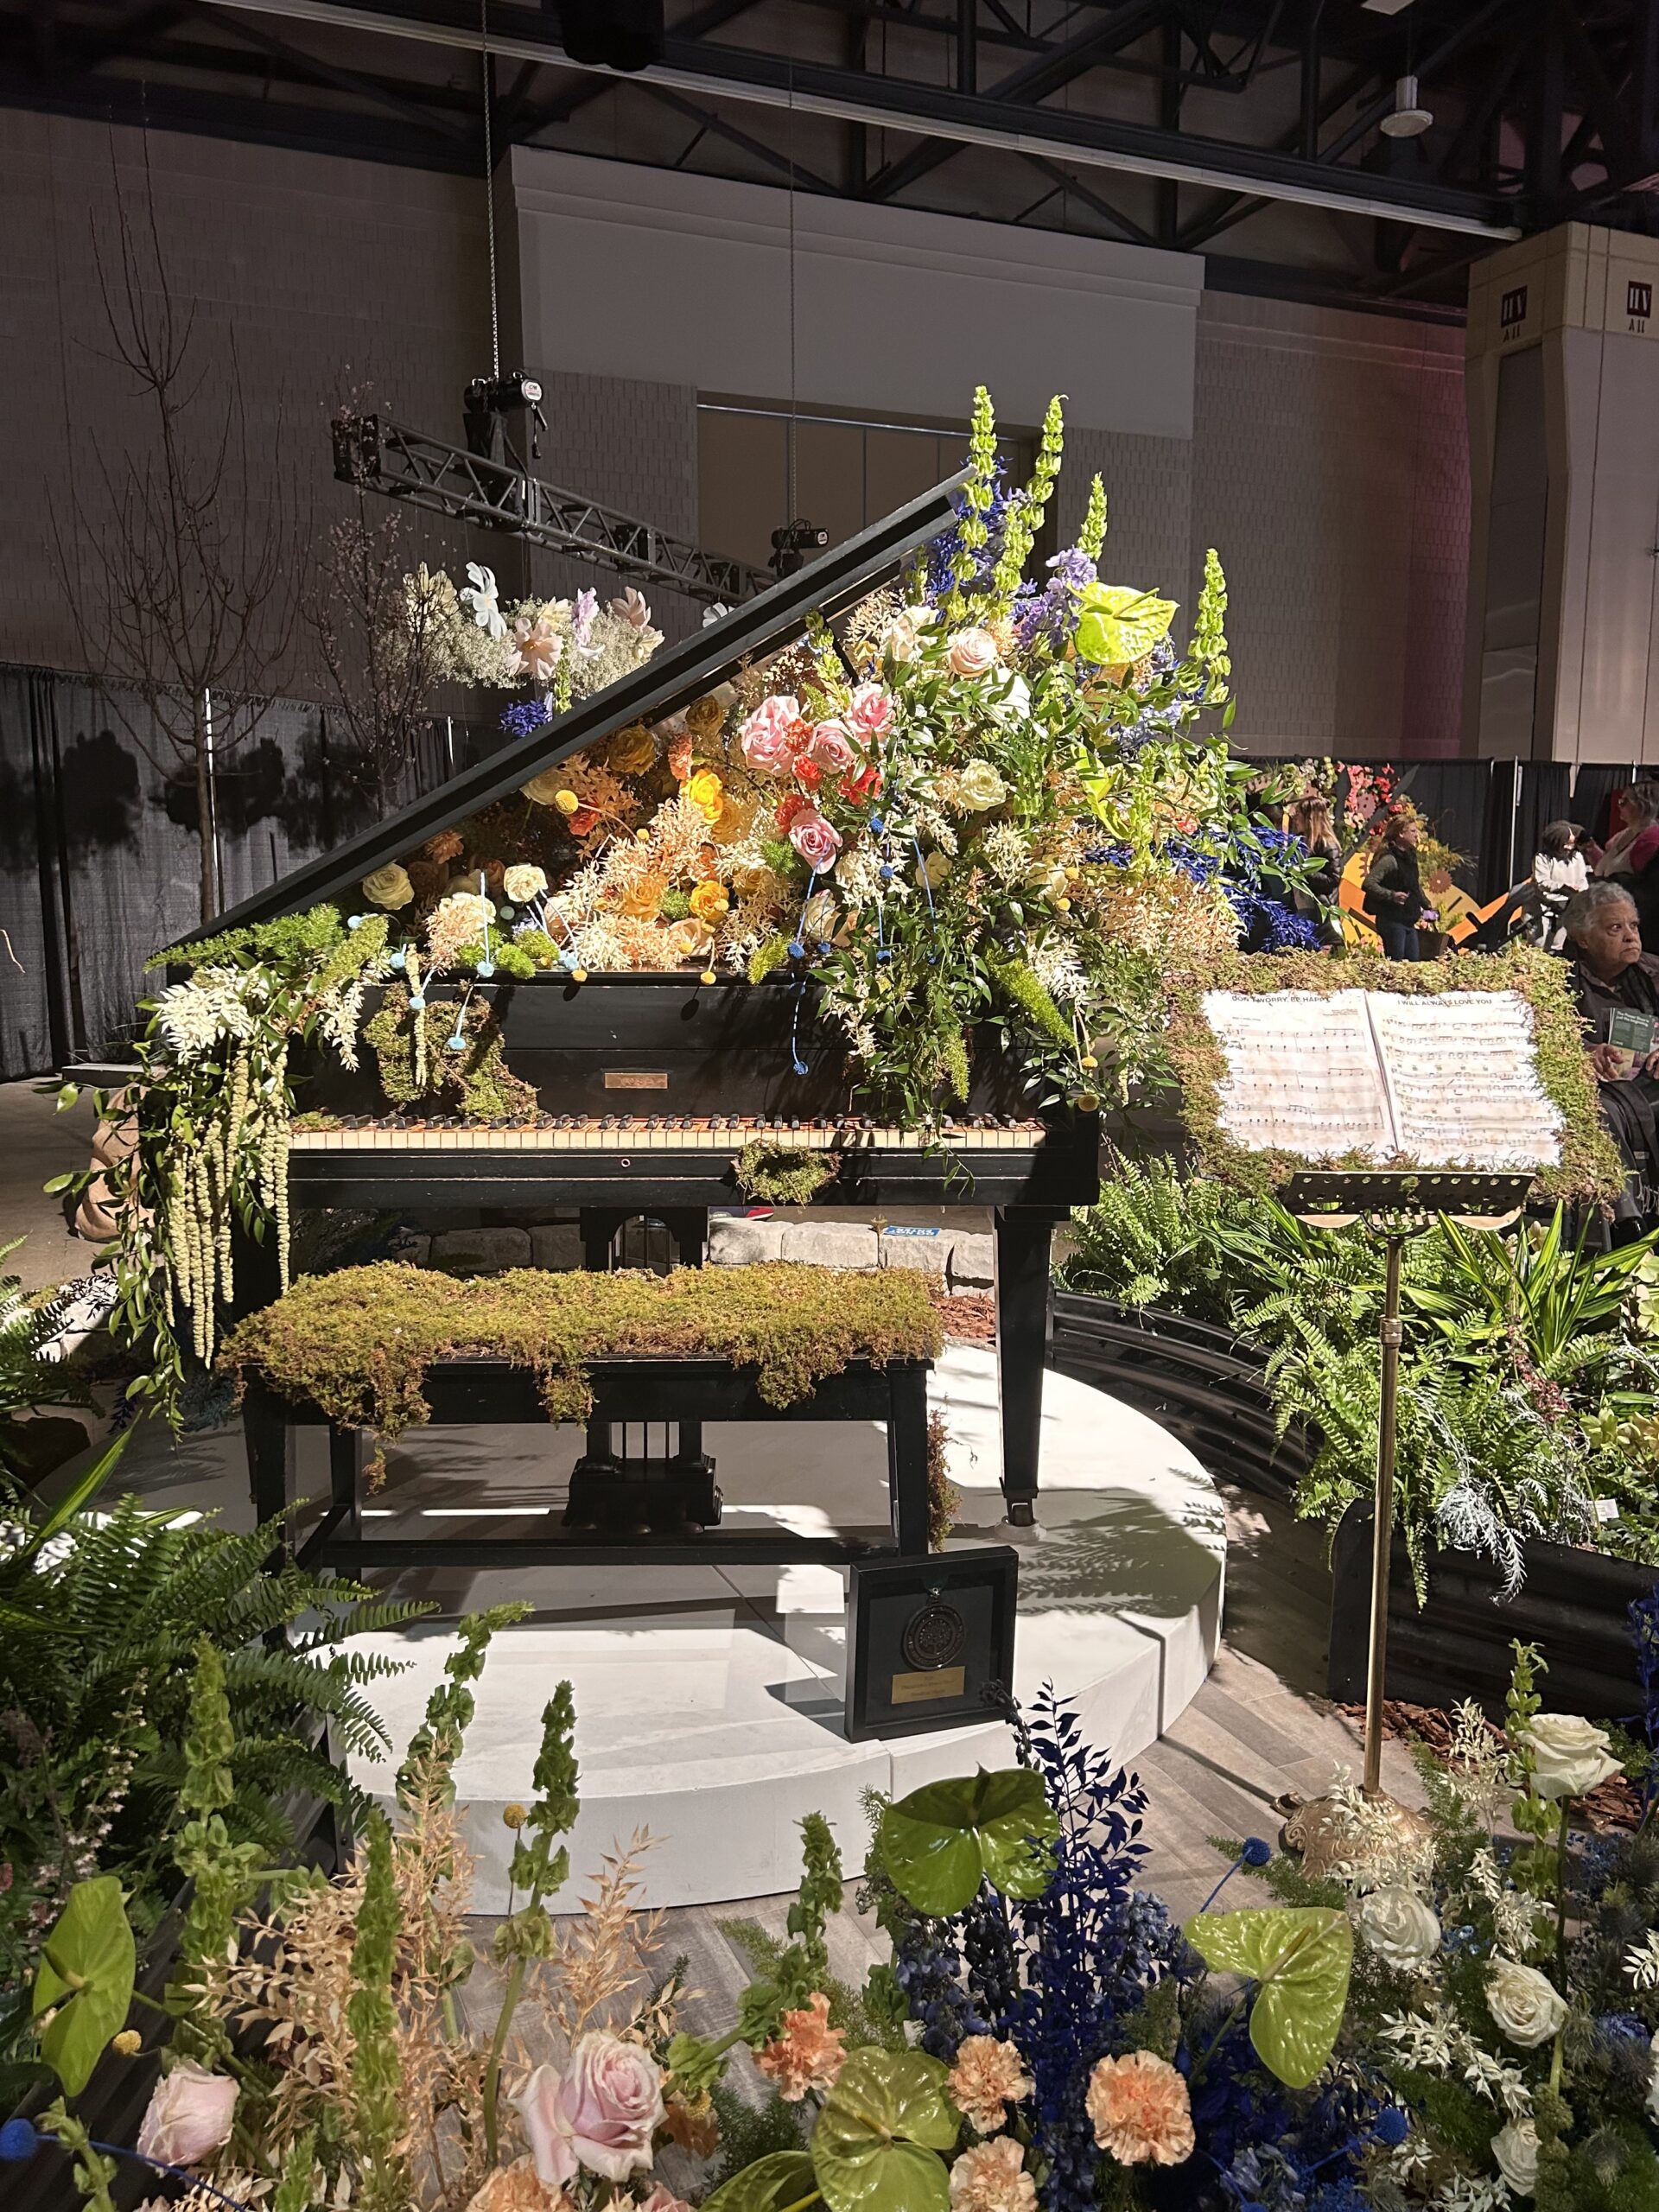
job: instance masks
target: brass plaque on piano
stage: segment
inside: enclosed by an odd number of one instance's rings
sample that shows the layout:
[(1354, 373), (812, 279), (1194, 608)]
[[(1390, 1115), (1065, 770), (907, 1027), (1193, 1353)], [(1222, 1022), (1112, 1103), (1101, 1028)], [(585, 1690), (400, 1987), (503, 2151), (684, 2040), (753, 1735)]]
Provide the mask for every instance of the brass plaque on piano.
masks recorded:
[(962, 1697), (965, 1693), (965, 1668), (957, 1667), (894, 1675), (891, 1679), (890, 1702), (895, 1706), (930, 1702), (944, 1699)]
[(662, 1071), (627, 1071), (607, 1070), (602, 1079), (605, 1090), (666, 1091), (669, 1086), (668, 1073)]

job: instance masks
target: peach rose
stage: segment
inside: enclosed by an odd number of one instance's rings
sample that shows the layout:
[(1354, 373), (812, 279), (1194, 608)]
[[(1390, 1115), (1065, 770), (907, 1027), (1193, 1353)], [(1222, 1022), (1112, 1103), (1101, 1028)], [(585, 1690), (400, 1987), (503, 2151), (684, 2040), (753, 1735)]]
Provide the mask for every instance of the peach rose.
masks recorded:
[(996, 640), (989, 631), (981, 628), (969, 628), (957, 632), (950, 639), (947, 649), (947, 659), (952, 671), (959, 677), (970, 679), (984, 676), (997, 664), (1000, 656)]
[(586, 2169), (614, 2183), (651, 2165), (653, 2134), (665, 2119), (661, 2069), (640, 2046), (605, 2031), (589, 2031), (576, 2044), (559, 2093), (560, 2111), (569, 2125), (575, 2157)]
[(155, 2086), (137, 2138), (137, 2148), (143, 2156), (171, 2164), (188, 2166), (207, 2159), (229, 2139), (239, 2086), (232, 2077), (209, 2073), (187, 2059), (174, 2066)]
[(883, 686), (872, 681), (860, 685), (853, 691), (844, 720), (855, 739), (868, 749), (875, 745), (885, 736), (893, 721), (894, 712), (893, 699)]
[(809, 806), (795, 815), (788, 829), (789, 841), (798, 854), (816, 873), (828, 873), (834, 868), (836, 856), (842, 844), (842, 836), (816, 808)]
[(805, 755), (820, 771), (843, 777), (855, 767), (856, 756), (846, 727), (840, 720), (830, 718), (814, 727)]
[(806, 728), (798, 700), (791, 695), (776, 695), (765, 699), (745, 721), (739, 733), (739, 746), (747, 764), (759, 773), (779, 776), (789, 774), (804, 741), (798, 734)]

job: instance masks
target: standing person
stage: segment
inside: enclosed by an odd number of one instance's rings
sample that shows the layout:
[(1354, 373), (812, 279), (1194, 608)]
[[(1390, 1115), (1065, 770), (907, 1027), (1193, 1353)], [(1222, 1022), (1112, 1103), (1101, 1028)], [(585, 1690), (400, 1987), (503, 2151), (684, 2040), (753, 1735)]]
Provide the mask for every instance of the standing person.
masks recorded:
[(1560, 819), (1544, 826), (1533, 864), (1533, 881), (1537, 893), (1540, 910), (1540, 945), (1553, 953), (1561, 950), (1567, 940), (1562, 917), (1570, 898), (1586, 888), (1590, 880), (1589, 865), (1582, 848), (1586, 835), (1582, 826)]
[[(1651, 1184), (1659, 1170), (1659, 1051), (1648, 1052), (1630, 1065), (1631, 1055), (1608, 1042), (1611, 1017), (1623, 1010), (1659, 1021), (1659, 959), (1643, 950), (1635, 900), (1618, 880), (1596, 881), (1572, 899), (1566, 910), (1565, 925), (1574, 962), (1569, 975), (1598, 1090), (1600, 1117), (1624, 1161), (1630, 1181), (1614, 1208), (1615, 1224), (1639, 1225), (1649, 1210)], [(1624, 1225), (1614, 1232), (1616, 1243), (1632, 1232)]]
[(1287, 827), (1305, 846), (1310, 862), (1303, 884), (1295, 890), (1296, 910), (1314, 921), (1321, 944), (1332, 949), (1340, 949), (1344, 942), (1338, 911), (1343, 855), (1327, 802), (1317, 793), (1303, 796), (1289, 810)]
[(1605, 878), (1639, 874), (1659, 850), (1659, 779), (1643, 779), (1618, 794), (1624, 825), (1611, 836), (1595, 867), (1595, 874)]
[(1383, 842), (1378, 846), (1364, 879), (1363, 888), (1386, 957), (1395, 961), (1419, 961), (1430, 957), (1421, 923), (1436, 918), (1421, 885), (1418, 858), (1419, 825), (1414, 814), (1397, 809), (1389, 816)]

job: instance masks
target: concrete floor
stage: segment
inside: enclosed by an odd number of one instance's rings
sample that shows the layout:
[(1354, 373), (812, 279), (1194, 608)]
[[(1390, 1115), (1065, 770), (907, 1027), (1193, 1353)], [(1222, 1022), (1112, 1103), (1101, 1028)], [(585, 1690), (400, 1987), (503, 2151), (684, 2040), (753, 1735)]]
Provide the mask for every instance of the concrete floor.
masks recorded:
[(28, 1243), (5, 1263), (5, 1272), (19, 1276), (28, 1290), (45, 1287), (91, 1272), (96, 1249), (68, 1233), (60, 1198), (45, 1196), (41, 1185), (56, 1174), (86, 1166), (95, 1123), (89, 1096), (84, 1095), (75, 1107), (59, 1114), (54, 1092), (41, 1097), (33, 1080), (0, 1084), (0, 1243), (24, 1236)]

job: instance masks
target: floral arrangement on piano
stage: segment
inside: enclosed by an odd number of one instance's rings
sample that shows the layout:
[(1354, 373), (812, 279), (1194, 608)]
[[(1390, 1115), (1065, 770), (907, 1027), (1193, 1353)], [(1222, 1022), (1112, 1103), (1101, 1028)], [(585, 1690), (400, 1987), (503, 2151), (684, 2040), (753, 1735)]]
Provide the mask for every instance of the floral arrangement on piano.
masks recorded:
[[(508, 1605), (465, 1619), (385, 1811), (369, 1813), (355, 1856), (333, 1876), (276, 1866), (225, 1827), (242, 1759), (217, 1654), (197, 1659), (174, 1855), (194, 1882), (173, 1976), (130, 2029), (135, 1942), (114, 1876), (81, 1881), (45, 1938), (32, 2003), (58, 2099), (0, 2129), (0, 2160), (74, 2158), (74, 2196), (109, 2212), (120, 2171), (157, 2177), (185, 2211), (691, 2212), (1498, 2212), (1527, 2200), (1550, 2212), (1651, 2212), (1659, 2202), (1659, 1847), (1649, 1834), (1584, 1835), (1584, 1796), (1621, 1772), (1605, 1733), (1574, 1714), (1541, 1711), (1534, 1654), (1519, 1646), (1504, 1734), (1465, 1706), (1445, 1758), (1418, 1749), (1426, 1815), (1408, 1828), (1343, 1785), (1325, 1866), (1276, 1857), (1265, 1840), (1221, 1842), (1215, 1887), (1184, 1922), (1144, 1887), (1146, 1795), (1049, 1689), (1008, 1713), (1015, 1764), (929, 1783), (894, 1802), (874, 1796), (861, 1896), (892, 1948), (855, 1991), (830, 1972), (830, 1917), (844, 1905), (842, 1857), (822, 1815), (802, 1820), (803, 1878), (783, 1934), (728, 1923), (750, 1978), (711, 2023), (642, 1897), (647, 1836), (613, 1848), (570, 1918), (549, 1908), (568, 1879), (580, 1786), (569, 1683), (547, 1701), (530, 1802), (505, 1808), (515, 1910), (494, 1924), (493, 1970), (475, 1961), (469, 1852), (453, 1781), (492, 1635), (529, 1609)], [(165, 2037), (165, 2068), (130, 2146), (102, 2140), (80, 2101), (111, 2043), (124, 2063)], [(1632, 1629), (1654, 1658), (1653, 1605)]]
[[(1170, 643), (1173, 602), (1100, 579), (1108, 511), (1096, 479), (1078, 538), (1037, 581), (1025, 573), (1061, 467), (1061, 410), (1051, 406), (1030, 483), (1011, 491), (1001, 482), (991, 401), (979, 392), (959, 520), (906, 581), (857, 607), (837, 636), (819, 621), (796, 646), (651, 727), (632, 722), (365, 880), (365, 905), (395, 916), (415, 977), (448, 971), (504, 977), (694, 969), (701, 977), (810, 982), (884, 1109), (922, 1127), (968, 1094), (975, 1029), (999, 1025), (1049, 1100), (1122, 1090), (1147, 1071), (1162, 965), (1198, 963), (1223, 949), (1313, 943), (1313, 929), (1264, 884), (1300, 872), (1287, 840), (1257, 819), (1263, 797), (1229, 753), (1225, 584), (1213, 553), (1187, 652)], [(575, 627), (499, 605), (487, 572), (476, 571), (462, 601), (496, 677), (543, 690), (505, 709), (503, 723), (519, 738), (556, 716), (598, 616), (588, 594)], [(635, 594), (608, 617), (649, 620)]]

